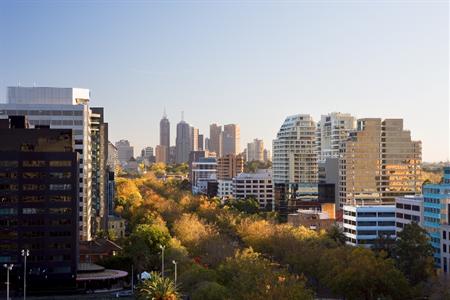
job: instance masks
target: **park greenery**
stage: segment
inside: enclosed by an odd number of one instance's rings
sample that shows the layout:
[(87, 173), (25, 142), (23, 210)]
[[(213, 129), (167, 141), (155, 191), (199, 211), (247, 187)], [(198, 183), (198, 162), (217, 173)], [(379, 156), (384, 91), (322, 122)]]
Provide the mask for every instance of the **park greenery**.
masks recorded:
[[(397, 242), (385, 249), (381, 248), (376, 250), (347, 246), (342, 231), (337, 226), (326, 232), (316, 232), (303, 227), (296, 227), (278, 222), (275, 214), (259, 211), (252, 201), (246, 203), (241, 200), (233, 200), (223, 204), (216, 198), (193, 195), (182, 181), (157, 179), (155, 172), (149, 172), (140, 178), (117, 178), (115, 212), (128, 221), (128, 237), (118, 241), (123, 247), (123, 251), (117, 256), (103, 261), (103, 265), (129, 270), (133, 264), (135, 272), (161, 272), (161, 246), (165, 247), (165, 278), (154, 273), (153, 280), (140, 283), (137, 290), (139, 299), (180, 299), (181, 295), (188, 296), (192, 299), (314, 299), (314, 297), (355, 299), (411, 299), (430, 294), (433, 276), (431, 254), (426, 233), (416, 225), (407, 226)], [(176, 286), (170, 281), (174, 278), (173, 259), (178, 263), (178, 281)]]

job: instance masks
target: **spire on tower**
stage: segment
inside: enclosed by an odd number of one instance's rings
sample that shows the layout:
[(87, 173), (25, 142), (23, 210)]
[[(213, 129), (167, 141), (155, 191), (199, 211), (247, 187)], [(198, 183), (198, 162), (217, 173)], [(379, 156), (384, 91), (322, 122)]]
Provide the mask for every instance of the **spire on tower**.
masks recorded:
[(184, 121), (184, 111), (181, 111), (181, 121)]
[(167, 118), (166, 110), (165, 106), (163, 112), (163, 117), (164, 119)]

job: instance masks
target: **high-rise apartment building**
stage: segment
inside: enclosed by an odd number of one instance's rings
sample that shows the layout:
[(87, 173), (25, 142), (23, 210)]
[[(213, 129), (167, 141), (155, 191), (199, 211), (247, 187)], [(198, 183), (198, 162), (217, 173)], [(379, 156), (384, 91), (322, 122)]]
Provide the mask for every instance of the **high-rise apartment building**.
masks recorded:
[(189, 158), (189, 154), (191, 150), (191, 128), (188, 123), (187, 123), (183, 120), (177, 124), (176, 147), (176, 163), (184, 163), (188, 162)]
[(279, 212), (282, 217), (286, 218), (288, 213), (294, 212), (301, 207), (302, 202), (317, 201), (317, 193), (318, 171), (316, 142), (316, 125), (311, 116), (304, 114), (298, 114), (286, 118), (277, 135), (277, 137), (273, 142), (273, 177), (275, 197), (275, 209)]
[(79, 214), (79, 154), (75, 152), (71, 129), (51, 129), (46, 125), (38, 125), (34, 128), (28, 128), (25, 115), (0, 119), (0, 229), (0, 262), (7, 264), (14, 264), (13, 274), (11, 277), (12, 285), (16, 287), (22, 285), (22, 279), (18, 279), (24, 267), (20, 249), (29, 249), (30, 253), (27, 263), (28, 288), (41, 290), (60, 288), (75, 288), (78, 262)]
[(165, 110), (163, 116), (163, 117), (160, 122), (160, 145), (166, 147), (164, 148), (166, 152), (162, 157), (166, 159), (163, 163), (167, 163), (169, 158), (170, 140), (170, 123), (168, 119)]
[(95, 212), (93, 219), (93, 233), (96, 233), (107, 230), (107, 219), (108, 215), (107, 202), (108, 174), (109, 170), (107, 169), (108, 147), (108, 124), (104, 120), (104, 109), (101, 107), (93, 107), (91, 110), (91, 127), (92, 159), (92, 206)]
[(169, 161), (170, 160), (166, 157), (168, 150), (167, 152), (166, 146), (161, 145), (157, 145), (156, 148), (155, 152), (156, 160), (157, 163), (165, 163)]
[(327, 115), (322, 115), (320, 120), (317, 124), (316, 141), (319, 161), (323, 161), (327, 158), (339, 158), (339, 150), (341, 143), (347, 139), (350, 132), (356, 130), (356, 119), (352, 115), (336, 112), (334, 112)]
[(373, 119), (361, 119), (357, 121), (357, 130), (350, 135), (349, 139), (342, 144), (339, 166), (339, 191), (340, 205), (349, 204), (361, 205), (366, 204), (395, 204), (395, 197), (407, 195), (413, 195), (421, 192), (421, 183), (420, 179), (421, 171), (421, 141), (412, 141), (410, 132), (403, 129), (403, 119), (390, 119), (382, 120), (374, 117)]
[(118, 152), (118, 156), (119, 162), (123, 165), (121, 166), (125, 166), (128, 161), (132, 158), (134, 157), (134, 148), (130, 143), (128, 140), (121, 140), (115, 143)]
[(242, 156), (240, 155), (227, 154), (217, 159), (217, 180), (230, 180), (235, 177), (240, 173), (242, 173), (244, 168), (244, 161)]
[(270, 150), (266, 149), (264, 149), (263, 156), (263, 161), (266, 162), (272, 161), (272, 159)]
[(264, 160), (264, 144), (263, 140), (258, 139), (254, 139), (253, 142), (247, 144), (247, 160), (248, 162), (255, 161), (259, 161), (263, 162)]
[(0, 118), (7, 118), (7, 116), (20, 115), (27, 116), (30, 126), (48, 126), (53, 129), (72, 129), (75, 150), (80, 154), (80, 182), (84, 182), (80, 186), (79, 190), (80, 212), (79, 216), (80, 218), (80, 238), (83, 240), (91, 240), (92, 234), (92, 153), (91, 126), (91, 109), (89, 108), (90, 94), (89, 89), (71, 88), (37, 87), (8, 87), (7, 100), (7, 104), (0, 104)]
[(224, 125), (224, 129), (222, 135), (222, 151), (220, 156), (223, 156), (228, 154), (232, 154), (236, 155), (240, 153), (240, 128), (238, 124), (227, 124), (229, 125)]
[(222, 126), (218, 125), (214, 123), (210, 125), (210, 133), (208, 146), (208, 150), (212, 152), (215, 152), (217, 157), (221, 157), (222, 155), (222, 146), (223, 148), (222, 141)]
[(109, 140), (108, 143), (108, 148), (107, 165), (109, 169), (109, 170), (114, 171), (115, 175), (119, 173), (120, 163), (118, 159), (118, 153), (117, 149), (114, 144), (112, 144)]

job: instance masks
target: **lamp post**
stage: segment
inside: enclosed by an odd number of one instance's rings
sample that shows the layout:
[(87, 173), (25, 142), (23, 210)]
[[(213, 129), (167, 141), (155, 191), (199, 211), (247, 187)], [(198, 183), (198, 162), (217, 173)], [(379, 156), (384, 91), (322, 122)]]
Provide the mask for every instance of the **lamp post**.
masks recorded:
[(24, 274), (23, 291), (23, 296), (24, 300), (26, 300), (26, 281), (27, 263), (27, 257), (28, 257), (30, 253), (29, 249), (22, 249), (21, 252), (21, 254), (24, 258)]
[(176, 286), (177, 283), (177, 262), (174, 260), (172, 260), (172, 262), (174, 265), (174, 282)]
[(9, 279), (9, 273), (12, 269), (14, 265), (12, 264), (6, 264), (2, 265), (7, 269), (7, 283), (6, 281), (7, 289), (7, 298), (5, 299), (10, 300), (9, 293), (10, 280)]
[(161, 270), (162, 278), (164, 278), (164, 254), (165, 246), (161, 245), (159, 246), (162, 251), (162, 265)]

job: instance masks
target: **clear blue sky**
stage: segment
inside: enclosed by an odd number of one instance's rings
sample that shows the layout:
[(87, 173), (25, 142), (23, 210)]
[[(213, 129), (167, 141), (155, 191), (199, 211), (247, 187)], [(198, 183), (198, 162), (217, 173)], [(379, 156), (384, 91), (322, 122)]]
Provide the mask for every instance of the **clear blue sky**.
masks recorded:
[(173, 134), (181, 112), (185, 110), (185, 120), (206, 133), (211, 122), (240, 124), (242, 149), (252, 138), (262, 138), (269, 147), (286, 115), (309, 112), (317, 120), (320, 115), (333, 111), (349, 112), (358, 117), (399, 117), (405, 119), (405, 126), (412, 131), (413, 138), (422, 140), (425, 161), (449, 159), (449, 9), (447, 1), (221, 1), (126, 1), (120, 2), (50, 1), (0, 1), (0, 90), (0, 102), (4, 101), (7, 85), (31, 85), (91, 88), (92, 106), (105, 106), (107, 120), (110, 124), (110, 141), (128, 138), (139, 150), (145, 145), (155, 146), (158, 142), (158, 124), (165, 106), (172, 125)]

